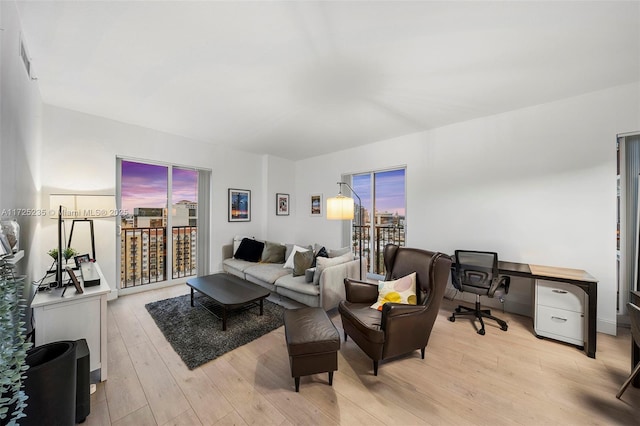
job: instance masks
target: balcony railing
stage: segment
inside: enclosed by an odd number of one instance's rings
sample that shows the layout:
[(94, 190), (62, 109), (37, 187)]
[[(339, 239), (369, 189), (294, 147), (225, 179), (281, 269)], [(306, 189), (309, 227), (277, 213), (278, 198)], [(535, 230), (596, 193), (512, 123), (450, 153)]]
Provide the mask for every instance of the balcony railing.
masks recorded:
[[(167, 236), (165, 227), (147, 227), (143, 228), (123, 228), (121, 236), (121, 288), (128, 288), (167, 280), (166, 261), (166, 246)], [(181, 278), (196, 275), (197, 271), (196, 264), (196, 252), (197, 226), (177, 226), (172, 228), (173, 255), (172, 270), (172, 279)]]
[[(166, 280), (166, 273), (163, 260), (158, 264), (150, 259), (165, 258), (165, 251), (166, 229), (163, 227), (150, 227), (146, 228), (123, 228), (121, 235), (121, 288), (128, 288)], [(153, 245), (156, 247), (150, 247), (149, 241), (149, 237), (153, 237), (160, 242)], [(143, 250), (148, 250), (152, 254), (143, 260)]]
[(363, 240), (363, 256), (366, 262), (367, 271), (370, 271), (370, 265), (372, 265), (371, 252), (372, 248), (374, 254), (373, 265), (373, 273), (382, 275), (386, 272), (384, 267), (383, 252), (385, 246), (390, 243), (396, 244), (400, 246), (405, 246), (405, 230), (404, 226), (388, 225), (375, 225), (374, 232), (373, 242), (371, 239), (371, 226), (352, 225), (352, 240), (355, 253), (359, 254), (359, 242)]

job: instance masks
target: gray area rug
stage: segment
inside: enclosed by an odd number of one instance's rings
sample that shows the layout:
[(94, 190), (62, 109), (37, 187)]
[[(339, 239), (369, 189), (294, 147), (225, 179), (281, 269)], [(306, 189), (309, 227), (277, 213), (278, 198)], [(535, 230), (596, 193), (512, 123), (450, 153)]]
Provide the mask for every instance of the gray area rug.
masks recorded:
[[(222, 322), (197, 303), (195, 307), (190, 306), (190, 294), (177, 297), (145, 304), (146, 308), (168, 341), (187, 366), (191, 370), (236, 348), (248, 343), (273, 330), (283, 325), (283, 314), (286, 309), (267, 300), (264, 301), (264, 316), (259, 316), (259, 307), (254, 307), (242, 312), (230, 313), (227, 320), (227, 330), (222, 332)], [(214, 306), (209, 299), (201, 296), (195, 299), (210, 309)]]

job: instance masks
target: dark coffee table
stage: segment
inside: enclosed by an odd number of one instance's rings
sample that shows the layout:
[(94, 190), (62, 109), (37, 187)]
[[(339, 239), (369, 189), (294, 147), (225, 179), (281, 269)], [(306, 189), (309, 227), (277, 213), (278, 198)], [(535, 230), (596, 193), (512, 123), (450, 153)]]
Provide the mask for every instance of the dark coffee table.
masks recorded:
[(263, 288), (231, 274), (223, 273), (218, 273), (211, 275), (188, 279), (186, 283), (191, 289), (191, 306), (195, 306), (194, 299), (194, 291), (197, 291), (210, 298), (221, 310), (221, 316), (202, 305), (202, 307), (206, 309), (217, 318), (222, 320), (222, 330), (226, 332), (227, 315), (229, 311), (242, 310), (256, 306), (260, 306), (260, 315), (263, 315), (263, 302), (265, 298), (269, 296), (270, 292)]

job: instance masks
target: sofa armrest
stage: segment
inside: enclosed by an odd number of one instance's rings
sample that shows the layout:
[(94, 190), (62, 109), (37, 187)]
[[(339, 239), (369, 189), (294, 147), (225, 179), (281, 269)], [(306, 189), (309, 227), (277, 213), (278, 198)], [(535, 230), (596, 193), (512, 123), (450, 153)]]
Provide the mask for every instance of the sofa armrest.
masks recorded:
[(324, 310), (327, 311), (337, 307), (340, 301), (346, 299), (344, 282), (346, 278), (350, 278), (359, 276), (358, 267), (359, 269), (359, 261), (355, 260), (325, 268), (322, 272), (319, 279), (320, 303)]
[(222, 245), (222, 260), (223, 260), (234, 257), (233, 256), (233, 244)]

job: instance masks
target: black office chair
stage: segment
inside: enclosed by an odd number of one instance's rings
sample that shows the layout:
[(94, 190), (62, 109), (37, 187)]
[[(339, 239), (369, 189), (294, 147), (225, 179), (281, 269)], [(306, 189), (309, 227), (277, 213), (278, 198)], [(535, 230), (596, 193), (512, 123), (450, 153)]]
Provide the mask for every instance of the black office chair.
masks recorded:
[[(631, 327), (632, 340), (632, 344), (640, 346), (640, 308), (632, 303), (628, 303), (629, 312)], [(629, 385), (640, 372), (640, 361), (634, 368), (631, 374), (624, 383), (616, 395), (616, 398), (620, 399), (622, 395)]]
[(455, 265), (452, 265), (452, 285), (461, 292), (471, 292), (476, 294), (475, 308), (459, 305), (449, 319), (452, 323), (456, 321), (456, 316), (467, 315), (474, 315), (480, 322), (481, 326), (476, 332), (481, 335), (485, 335), (485, 327), (483, 318), (488, 318), (496, 321), (504, 332), (508, 327), (506, 322), (496, 317), (492, 316), (490, 310), (481, 310), (480, 299), (481, 294), (492, 298), (498, 288), (503, 288), (507, 294), (511, 277), (499, 275), (497, 253), (493, 252), (477, 251), (455, 250)]

